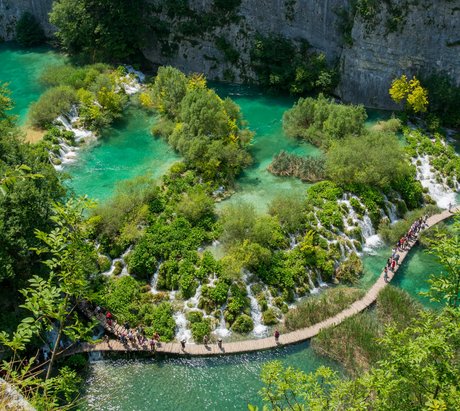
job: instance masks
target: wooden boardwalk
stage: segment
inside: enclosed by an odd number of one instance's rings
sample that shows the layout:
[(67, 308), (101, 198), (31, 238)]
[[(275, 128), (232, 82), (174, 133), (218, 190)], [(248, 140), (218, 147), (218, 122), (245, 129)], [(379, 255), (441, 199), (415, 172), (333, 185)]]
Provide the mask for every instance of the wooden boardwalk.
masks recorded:
[[(312, 326), (280, 335), (278, 344), (272, 337), (224, 343), (221, 349), (217, 344), (210, 344), (206, 346), (202, 344), (186, 344), (184, 349), (176, 342), (158, 344), (155, 351), (159, 353), (190, 356), (205, 356), (244, 353), (271, 349), (281, 345), (293, 344), (308, 340), (315, 336), (323, 329), (335, 326), (365, 309), (375, 302), (379, 293), (394, 276), (416, 241), (412, 241), (408, 249), (399, 253), (400, 259), (394, 273), (389, 270), (386, 282), (383, 271), (377, 280), (362, 299), (358, 300), (345, 309), (334, 316)], [(152, 352), (148, 344), (141, 345), (133, 343), (123, 344), (117, 340), (93, 344), (85, 343), (69, 349), (62, 355), (71, 355), (76, 353), (104, 351), (121, 352)], [(452, 212), (446, 211), (428, 218), (427, 223), (430, 227), (452, 216), (454, 212), (460, 211), (460, 207), (456, 207)], [(121, 326), (115, 324), (115, 330), (107, 325), (104, 318), (98, 318), (106, 330), (113, 334), (118, 335), (122, 330)], [(91, 316), (92, 312), (85, 313)]]

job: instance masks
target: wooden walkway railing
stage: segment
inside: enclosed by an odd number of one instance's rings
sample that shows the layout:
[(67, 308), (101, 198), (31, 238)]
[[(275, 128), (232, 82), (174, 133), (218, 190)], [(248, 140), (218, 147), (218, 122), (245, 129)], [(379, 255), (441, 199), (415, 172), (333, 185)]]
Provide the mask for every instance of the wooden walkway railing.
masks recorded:
[[(187, 344), (183, 349), (180, 343), (173, 342), (157, 344), (155, 351), (160, 353), (193, 356), (203, 356), (244, 353), (270, 349), (282, 345), (293, 344), (308, 340), (315, 336), (323, 329), (338, 325), (346, 319), (364, 310), (376, 301), (378, 294), (392, 279), (416, 241), (412, 241), (406, 250), (398, 253), (400, 257), (399, 262), (394, 272), (388, 271), (387, 279), (385, 280), (383, 271), (375, 283), (368, 291), (363, 298), (353, 303), (349, 307), (332, 317), (311, 326), (281, 335), (278, 342), (272, 337), (224, 343), (220, 349), (217, 344), (210, 344), (206, 346), (201, 344)], [(66, 351), (63, 355), (69, 355), (84, 352), (108, 351), (117, 352), (152, 352), (148, 343), (142, 345), (134, 343), (123, 344), (117, 340), (108, 340), (110, 341), (93, 344), (88, 343), (80, 344)], [(460, 211), (460, 207), (455, 207), (451, 212), (447, 210), (441, 213), (429, 217), (427, 221), (428, 228), (450, 217), (456, 212)], [(124, 328), (114, 322), (112, 327), (108, 326), (102, 313), (98, 318), (104, 328), (111, 333), (119, 337)], [(86, 315), (92, 317), (95, 313), (89, 312), (87, 307), (82, 307)]]

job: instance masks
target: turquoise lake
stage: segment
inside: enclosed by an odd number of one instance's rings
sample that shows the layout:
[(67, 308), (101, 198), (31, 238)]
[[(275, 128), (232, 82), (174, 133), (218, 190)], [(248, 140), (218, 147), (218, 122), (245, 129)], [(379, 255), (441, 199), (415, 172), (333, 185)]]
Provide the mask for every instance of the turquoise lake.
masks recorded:
[[(104, 361), (93, 363), (86, 384), (85, 401), (87, 410), (118, 410), (123, 411), (164, 410), (245, 410), (248, 402), (261, 404), (257, 394), (261, 387), (259, 376), (261, 365), (268, 360), (276, 359), (306, 371), (312, 371), (322, 364), (341, 370), (337, 365), (315, 354), (306, 342), (298, 345), (268, 352), (220, 358), (197, 358), (193, 359), (163, 358), (152, 360), (130, 360)], [(78, 161), (64, 170), (73, 177), (67, 184), (78, 194), (86, 194), (101, 201), (111, 196), (118, 181), (145, 174), (159, 178), (178, 157), (163, 140), (152, 137), (149, 130), (155, 119), (132, 107), (123, 120), (104, 132), (97, 144), (80, 150)], [(262, 213), (272, 198), (280, 194), (305, 191), (308, 185), (297, 180), (272, 176), (266, 170), (273, 156), (281, 150), (302, 154), (317, 155), (318, 151), (315, 147), (286, 138), (282, 130), (282, 114), (295, 100), (266, 95), (255, 89), (239, 86), (213, 84), (221, 97), (229, 96), (239, 104), (251, 130), (257, 132), (251, 150), (255, 163), (239, 178), (237, 193), (221, 205), (239, 201), (251, 202)], [(21, 50), (4, 44), (0, 46), (0, 81), (9, 83), (16, 106), (14, 113), (18, 115), (20, 124), (25, 124), (28, 109), (43, 91), (37, 80), (42, 70), (47, 66), (65, 61), (64, 57), (48, 49)], [(426, 276), (438, 273), (440, 268), (433, 257), (417, 249), (410, 254), (393, 282), (428, 306), (435, 306), (417, 293), (427, 289)], [(370, 286), (388, 258), (388, 249), (382, 248), (364, 258), (365, 270), (362, 286)], [(372, 113), (371, 120), (378, 121), (378, 114)]]

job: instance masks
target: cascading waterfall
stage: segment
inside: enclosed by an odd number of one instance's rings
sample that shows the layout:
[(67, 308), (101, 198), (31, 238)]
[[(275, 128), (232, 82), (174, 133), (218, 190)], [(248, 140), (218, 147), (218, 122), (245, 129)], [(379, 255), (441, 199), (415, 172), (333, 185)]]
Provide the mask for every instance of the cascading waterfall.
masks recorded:
[(319, 287), (324, 288), (322, 287), (327, 287), (328, 285), (328, 284), (324, 282), (322, 278), (321, 273), (318, 269), (316, 272), (316, 273), (319, 286)]
[(311, 273), (310, 270), (307, 269), (306, 271), (309, 284), (310, 290), (309, 289), (310, 294), (317, 294), (319, 293), (319, 289), (316, 287), (315, 286), (313, 281), (311, 277)]
[[(88, 353), (89, 362), (92, 363), (94, 362), (103, 360), (103, 355), (101, 351), (92, 351)], [(99, 326), (94, 330), (95, 332), (92, 338), (93, 340), (97, 340), (101, 338), (104, 335), (105, 331), (103, 327)]]
[(262, 313), (258, 304), (257, 300), (253, 294), (249, 283), (246, 275), (242, 278), (246, 284), (246, 289), (248, 298), (250, 299), (251, 315), (254, 324), (253, 335), (257, 337), (261, 337), (266, 336), (269, 328), (262, 323)]
[[(428, 189), (429, 194), (440, 208), (448, 208), (449, 204), (456, 205), (456, 192), (449, 188), (447, 185), (436, 180), (436, 174), (431, 169), (431, 165), (429, 160), (429, 156), (425, 155), (412, 160), (413, 164), (416, 165), (417, 173), (416, 177), (421, 183), (423, 187)], [(420, 165), (416, 164), (420, 161)], [(458, 188), (458, 182), (457, 184), (457, 190)]]
[(298, 243), (296, 239), (296, 236), (293, 234), (289, 234), (290, 244), (290, 248), (291, 250), (295, 248), (296, 246), (297, 248)]
[(227, 328), (225, 319), (224, 314), (224, 312), (227, 306), (227, 302), (221, 307), (220, 311), (219, 326), (215, 329), (213, 333), (218, 336), (222, 338), (225, 338), (231, 335), (231, 331)]
[(109, 270), (101, 274), (108, 276), (112, 276), (114, 272), (118, 265), (120, 265), (116, 263), (120, 263), (122, 267), (122, 272), (121, 270), (120, 276), (128, 275), (127, 265), (125, 259), (132, 249), (132, 246), (129, 246), (121, 256), (120, 258), (116, 258), (112, 260), (111, 266)]
[(152, 294), (156, 294), (158, 293), (157, 286), (158, 279), (161, 266), (161, 261), (160, 261), (157, 267), (156, 271), (155, 271), (150, 284), (151, 288), (151, 292)]
[(187, 320), (184, 312), (180, 311), (177, 311), (173, 316), (174, 319), (176, 323), (176, 339), (180, 341), (184, 339), (189, 343), (192, 339), (192, 335), (191, 331), (187, 326)]

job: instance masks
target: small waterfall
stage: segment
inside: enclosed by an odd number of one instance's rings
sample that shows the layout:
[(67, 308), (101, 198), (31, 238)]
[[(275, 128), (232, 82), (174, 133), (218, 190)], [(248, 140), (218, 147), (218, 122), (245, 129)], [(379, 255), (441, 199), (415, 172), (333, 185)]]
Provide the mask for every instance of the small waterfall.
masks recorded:
[[(102, 352), (98, 351), (93, 351), (88, 353), (88, 356), (90, 363), (103, 360), (103, 356)], [(105, 332), (104, 328), (102, 326), (98, 326), (94, 331), (95, 332), (93, 335), (92, 339), (95, 340), (101, 339)]]
[(449, 203), (453, 205), (456, 204), (456, 193), (445, 184), (436, 181), (436, 174), (431, 171), (431, 166), (429, 156), (425, 155), (413, 160), (413, 164), (417, 165), (417, 161), (420, 161), (420, 165), (416, 166), (417, 170), (417, 178), (421, 183), (423, 187), (428, 189), (429, 194), (440, 208), (446, 209), (449, 205)]
[(189, 299), (188, 301), (192, 306), (193, 309), (198, 309), (199, 302), (201, 295), (201, 291), (202, 287), (201, 283), (197, 288), (194, 296)]
[(112, 260), (112, 263), (110, 269), (102, 274), (107, 276), (111, 276), (114, 272), (117, 267), (117, 266), (121, 264), (122, 269), (120, 273), (118, 274), (121, 276), (128, 275), (127, 265), (125, 259), (132, 249), (132, 246), (129, 246), (121, 256), (120, 258), (116, 258)]
[(188, 329), (187, 324), (187, 320), (184, 312), (179, 311), (175, 313), (173, 317), (176, 323), (176, 339), (180, 341), (184, 339), (189, 343), (192, 339), (192, 334), (190, 329)]
[(326, 287), (329, 285), (322, 280), (321, 272), (318, 269), (316, 272), (317, 276), (317, 280), (318, 280), (319, 287)]
[(395, 204), (391, 203), (385, 195), (384, 197), (384, 201), (386, 210), (386, 214), (388, 217), (390, 221), (390, 223), (396, 222), (398, 219), (397, 214), (397, 210)]
[(150, 284), (151, 288), (151, 292), (152, 294), (156, 294), (158, 293), (157, 286), (158, 279), (161, 266), (161, 262), (159, 262), (156, 271), (155, 271)]
[(214, 334), (222, 338), (223, 338), (227, 337), (231, 335), (231, 331), (227, 328), (224, 316), (224, 312), (226, 308), (227, 304), (221, 307), (220, 314), (219, 326), (214, 330)]
[(310, 294), (317, 294), (319, 293), (319, 289), (316, 287), (315, 286), (313, 280), (312, 280), (310, 271), (308, 269), (306, 270), (309, 284), (310, 290), (309, 289)]
[(293, 234), (289, 234), (290, 244), (290, 246), (289, 246), (291, 250), (295, 248), (296, 246), (297, 248), (298, 243), (296, 239), (296, 236)]
[(253, 294), (250, 286), (247, 282), (247, 279), (245, 275), (244, 280), (246, 283), (246, 289), (249, 300), (250, 298), (251, 313), (251, 317), (253, 321), (254, 325), (253, 334), (257, 337), (261, 337), (267, 335), (268, 328), (262, 322), (262, 313), (258, 304), (257, 300)]

